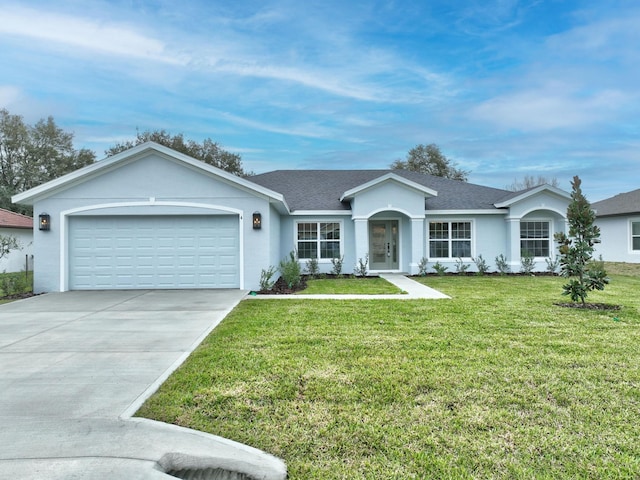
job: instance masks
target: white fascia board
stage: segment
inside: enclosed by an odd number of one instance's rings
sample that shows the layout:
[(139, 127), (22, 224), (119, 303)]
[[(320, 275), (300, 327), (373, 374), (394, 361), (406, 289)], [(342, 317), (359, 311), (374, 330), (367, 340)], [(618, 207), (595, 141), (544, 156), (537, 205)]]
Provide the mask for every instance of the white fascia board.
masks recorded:
[(154, 151), (161, 154), (171, 160), (176, 160), (191, 166), (197, 170), (201, 170), (232, 183), (268, 197), (282, 204), (285, 210), (290, 212), (283, 195), (196, 159), (154, 142), (146, 142), (125, 151), (98, 161), (21, 193), (12, 196), (12, 203), (19, 203), (32, 204), (35, 198), (64, 187), (71, 185), (100, 171), (126, 161), (132, 161), (149, 151)]
[(348, 216), (352, 215), (352, 210), (297, 210), (290, 213), (291, 216), (334, 216), (338, 215), (343, 216)]
[(505, 215), (509, 213), (509, 209), (476, 209), (474, 210), (426, 210), (424, 214), (428, 217), (432, 216), (453, 215)]
[(345, 192), (339, 200), (342, 201), (352, 198), (359, 193), (375, 186), (390, 180), (396, 181), (408, 187), (419, 191), (433, 197), (437, 197), (437, 191), (434, 190), (393, 173), (387, 173), (387, 174), (353, 188)]
[(506, 201), (493, 204), (498, 208), (502, 208), (509, 207), (512, 205), (530, 197), (538, 194), (544, 191), (547, 191), (551, 193), (567, 199), (571, 199), (571, 194), (565, 191), (553, 186), (549, 185), (541, 185), (537, 187), (527, 191)]

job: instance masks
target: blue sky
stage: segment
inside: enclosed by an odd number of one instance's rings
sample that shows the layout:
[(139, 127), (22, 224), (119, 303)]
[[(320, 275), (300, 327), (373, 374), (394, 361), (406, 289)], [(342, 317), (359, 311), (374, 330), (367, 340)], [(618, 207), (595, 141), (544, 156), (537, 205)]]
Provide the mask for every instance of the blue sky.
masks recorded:
[(197, 140), (209, 137), (229, 150), (241, 153), (245, 168), (259, 173), (279, 168), (302, 169), (386, 168), (417, 144), (436, 143), (459, 167), (471, 171), (470, 182), (503, 188), (527, 174), (554, 177), (569, 191), (572, 175), (580, 175), (589, 201), (640, 188), (640, 3), (635, 0), (527, 1), (508, 0), (360, 1), (307, 0), (219, 1), (128, 0), (0, 1), (0, 106), (32, 123), (50, 114), (63, 129), (74, 132), (76, 147), (92, 148), (101, 159), (106, 147), (135, 136), (136, 129), (163, 129)]

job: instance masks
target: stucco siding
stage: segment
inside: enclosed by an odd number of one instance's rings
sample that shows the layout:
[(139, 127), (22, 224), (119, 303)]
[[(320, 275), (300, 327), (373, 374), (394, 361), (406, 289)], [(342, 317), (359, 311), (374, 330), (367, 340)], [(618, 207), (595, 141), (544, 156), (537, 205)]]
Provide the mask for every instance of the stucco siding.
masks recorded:
[(352, 200), (352, 210), (354, 218), (363, 217), (367, 218), (379, 212), (390, 211), (400, 212), (408, 216), (423, 216), (425, 212), (424, 203), (424, 193), (416, 191), (394, 181), (388, 181), (361, 192)]
[(29, 270), (33, 270), (33, 231), (29, 229), (7, 228), (0, 228), (0, 236), (13, 237), (18, 241), (19, 248), (13, 250), (6, 256), (0, 259), (0, 272), (17, 272), (24, 271), (27, 267), (27, 261)]
[(640, 250), (633, 250), (631, 240), (631, 226), (632, 222), (640, 222), (640, 215), (634, 216), (606, 217), (596, 219), (596, 223), (599, 227), (601, 232), (601, 243), (595, 246), (595, 256), (601, 255), (605, 261), (637, 263), (640, 263)]
[(232, 185), (223, 180), (157, 155), (151, 155), (135, 162), (122, 164), (117, 168), (58, 192), (34, 203), (34, 216), (46, 211), (51, 217), (51, 230), (46, 232), (37, 231), (35, 257), (38, 267), (34, 281), (35, 292), (66, 290), (68, 243), (68, 218), (72, 216), (119, 215), (208, 215), (214, 214), (235, 215), (240, 221), (241, 252), (251, 252), (250, 256), (240, 259), (242, 288), (258, 289), (261, 268), (269, 263), (271, 238), (266, 231), (252, 229), (252, 213), (256, 211), (269, 213), (270, 209), (268, 198), (244, 188)]

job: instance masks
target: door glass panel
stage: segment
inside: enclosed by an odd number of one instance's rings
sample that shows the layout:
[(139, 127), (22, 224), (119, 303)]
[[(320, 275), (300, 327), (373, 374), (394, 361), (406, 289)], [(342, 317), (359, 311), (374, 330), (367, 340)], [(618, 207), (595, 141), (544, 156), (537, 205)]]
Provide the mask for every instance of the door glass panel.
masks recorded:
[(371, 263), (386, 263), (386, 227), (385, 223), (371, 223)]

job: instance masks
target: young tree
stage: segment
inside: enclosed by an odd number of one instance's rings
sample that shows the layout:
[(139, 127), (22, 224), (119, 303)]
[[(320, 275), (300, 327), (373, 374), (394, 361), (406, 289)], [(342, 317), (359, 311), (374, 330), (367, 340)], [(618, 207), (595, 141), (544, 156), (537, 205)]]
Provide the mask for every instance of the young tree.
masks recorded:
[(578, 176), (573, 176), (571, 200), (567, 210), (567, 218), (569, 225), (569, 233), (568, 237), (564, 232), (559, 232), (554, 235), (555, 240), (559, 243), (561, 274), (569, 279), (568, 283), (563, 286), (563, 295), (569, 295), (574, 302), (580, 301), (584, 307), (588, 291), (603, 290), (609, 280), (601, 262), (593, 262), (594, 243), (599, 243), (600, 232), (599, 227), (595, 225), (595, 213), (581, 190), (581, 181)]
[(390, 166), (390, 168), (396, 170), (400, 169), (419, 172), (432, 175), (456, 180), (467, 181), (469, 172), (456, 168), (454, 163), (444, 155), (436, 144), (425, 145), (421, 144), (413, 148), (407, 153), (406, 160), (396, 160)]
[(73, 146), (73, 134), (65, 132), (56, 125), (52, 117), (42, 119), (32, 126), (26, 124), (21, 116), (11, 114), (5, 109), (0, 109), (0, 207), (21, 213), (30, 213), (29, 208), (11, 204), (11, 196), (63, 175), (95, 161), (95, 153), (86, 149), (75, 150)]
[(172, 135), (164, 129), (161, 130), (137, 132), (135, 140), (118, 143), (105, 151), (106, 156), (111, 156), (146, 142), (152, 141), (226, 171), (239, 176), (247, 176), (251, 174), (243, 169), (240, 155), (229, 152), (221, 148), (219, 144), (208, 138), (201, 143), (191, 140), (185, 140), (183, 134)]

